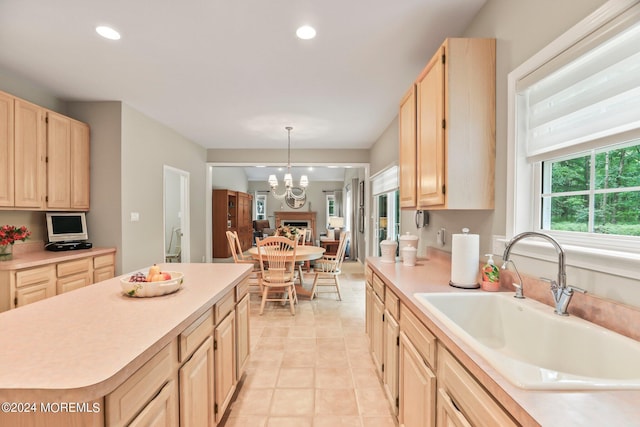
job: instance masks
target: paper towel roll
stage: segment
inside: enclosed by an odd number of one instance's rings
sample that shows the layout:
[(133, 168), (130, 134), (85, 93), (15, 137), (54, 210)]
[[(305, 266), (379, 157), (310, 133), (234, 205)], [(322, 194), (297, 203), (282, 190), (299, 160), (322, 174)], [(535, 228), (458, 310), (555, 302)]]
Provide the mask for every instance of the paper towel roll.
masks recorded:
[(479, 235), (475, 234), (468, 234), (453, 234), (452, 239), (451, 285), (464, 288), (478, 288), (477, 276), (479, 269)]

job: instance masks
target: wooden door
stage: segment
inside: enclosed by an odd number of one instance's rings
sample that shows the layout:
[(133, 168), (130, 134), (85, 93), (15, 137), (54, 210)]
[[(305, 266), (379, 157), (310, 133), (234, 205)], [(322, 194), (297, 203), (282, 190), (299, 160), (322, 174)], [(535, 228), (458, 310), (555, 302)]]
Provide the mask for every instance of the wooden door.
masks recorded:
[(210, 335), (186, 363), (181, 367), (179, 372), (180, 390), (180, 425), (185, 426), (204, 427), (215, 426), (214, 400), (214, 358), (213, 339)]
[(231, 311), (218, 325), (214, 331), (215, 342), (214, 345), (215, 384), (216, 412), (216, 422), (219, 423), (232, 397), (235, 390), (236, 380), (236, 369), (235, 365), (236, 361), (235, 349), (236, 343), (235, 316), (235, 312)]
[(0, 91), (0, 207), (12, 207), (14, 204), (14, 98), (10, 95)]
[(54, 209), (69, 209), (71, 205), (70, 169), (71, 169), (70, 159), (71, 155), (71, 122), (69, 118), (50, 111), (47, 114), (47, 208)]
[(436, 415), (436, 377), (423, 360), (418, 352), (405, 334), (400, 333), (399, 370), (399, 420), (400, 426), (409, 427), (435, 427)]
[(55, 282), (45, 282), (23, 287), (16, 288), (15, 307), (19, 307), (48, 298), (55, 296), (56, 293)]
[(413, 84), (410, 90), (406, 93), (400, 103), (399, 116), (399, 152), (400, 160), (399, 164), (400, 170), (400, 204), (401, 208), (415, 208), (416, 204), (416, 183), (417, 175), (416, 171), (417, 167), (416, 160), (417, 147), (416, 132), (416, 88)]
[(444, 85), (444, 46), (438, 53), (434, 56), (419, 77), (416, 84), (417, 98), (417, 171), (418, 175), (417, 198), (418, 209), (445, 203), (445, 158), (444, 105), (445, 90)]
[(441, 388), (438, 390), (437, 405), (437, 414), (436, 418), (437, 422), (436, 427), (471, 427), (471, 425), (461, 412), (455, 405), (445, 389)]
[(248, 360), (250, 351), (250, 305), (249, 294), (246, 294), (236, 306), (237, 340), (236, 375), (237, 381), (241, 378)]
[(72, 209), (89, 210), (90, 204), (90, 130), (87, 124), (72, 120), (71, 125), (70, 152), (70, 206)]
[(384, 304), (375, 293), (372, 293), (372, 321), (371, 326), (372, 328), (370, 337), (372, 346), (372, 354), (377, 371), (379, 376), (382, 377), (382, 372), (384, 344), (384, 326), (383, 322), (384, 310)]
[(56, 287), (56, 293), (57, 295), (81, 288), (90, 285), (92, 282), (92, 275), (89, 271), (84, 273), (78, 274), (58, 279)]
[(46, 176), (45, 159), (46, 151), (44, 129), (44, 109), (38, 106), (16, 98), (15, 100), (14, 133), (14, 199), (16, 207), (40, 209), (44, 208), (44, 197)]
[(175, 427), (177, 424), (177, 415), (175, 409), (175, 403), (176, 396), (175, 385), (175, 381), (170, 380), (161, 390), (128, 425), (130, 427)]
[(398, 409), (397, 401), (398, 397), (399, 354), (399, 324), (388, 311), (385, 311), (385, 318), (384, 357), (384, 363), (383, 382), (387, 396), (391, 403), (394, 410), (394, 414), (397, 415)]

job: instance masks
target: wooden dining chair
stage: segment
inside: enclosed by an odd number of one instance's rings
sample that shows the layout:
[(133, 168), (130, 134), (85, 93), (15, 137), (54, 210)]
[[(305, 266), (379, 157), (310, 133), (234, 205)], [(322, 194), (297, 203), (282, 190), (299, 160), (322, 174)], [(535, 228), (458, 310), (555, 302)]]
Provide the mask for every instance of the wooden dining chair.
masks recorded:
[[(341, 273), (341, 268), (345, 255), (347, 246), (350, 239), (350, 232), (346, 231), (341, 234), (339, 246), (335, 255), (325, 255), (320, 259), (316, 261), (314, 266), (315, 276), (311, 291), (311, 299), (319, 293), (337, 293), (337, 299), (341, 300), (339, 277)], [(325, 291), (320, 292), (319, 287), (330, 287), (334, 289)]]
[(262, 294), (261, 271), (259, 264), (259, 262), (250, 257), (245, 257), (242, 251), (238, 235), (236, 231), (226, 231), (226, 235), (231, 253), (235, 264), (253, 264), (253, 269), (251, 274), (249, 277), (249, 292)]
[[(260, 310), (262, 316), (266, 301), (280, 301), (284, 303), (289, 302), (291, 314), (295, 316), (295, 309), (294, 305), (297, 301), (294, 280), (294, 263), (298, 240), (291, 240), (282, 236), (271, 236), (257, 242), (257, 249), (259, 254), (261, 270), (262, 298)], [(268, 265), (268, 270), (265, 266), (266, 262)]]

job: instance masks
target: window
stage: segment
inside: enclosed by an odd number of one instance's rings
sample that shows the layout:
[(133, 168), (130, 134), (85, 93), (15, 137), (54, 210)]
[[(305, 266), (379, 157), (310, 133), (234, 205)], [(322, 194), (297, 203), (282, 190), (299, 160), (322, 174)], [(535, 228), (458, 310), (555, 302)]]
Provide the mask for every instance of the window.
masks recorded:
[(541, 201), (542, 208), (541, 219), (541, 229), (546, 230), (557, 230), (601, 234), (633, 236), (640, 236), (640, 151), (640, 141), (635, 141), (629, 145), (608, 147), (573, 157), (542, 162), (543, 175)]
[(547, 232), (563, 243), (579, 248), (640, 253), (640, 97), (640, 3), (625, 1), (608, 3), (515, 70), (509, 76), (509, 149), (507, 233), (511, 235), (531, 229)]
[(327, 224), (328, 222), (330, 217), (337, 216), (338, 216), (336, 210), (336, 199), (334, 194), (327, 194), (326, 197), (326, 214)]
[(380, 255), (380, 242), (386, 239), (398, 241), (399, 233), (400, 212), (399, 209), (399, 183), (398, 174), (399, 170), (398, 166), (392, 166), (375, 175), (371, 180), (371, 186), (374, 203), (373, 252), (374, 255)]
[(267, 211), (266, 205), (267, 201), (267, 196), (265, 195), (260, 195), (256, 194), (255, 199), (255, 219), (258, 220), (262, 220), (267, 219), (266, 213)]

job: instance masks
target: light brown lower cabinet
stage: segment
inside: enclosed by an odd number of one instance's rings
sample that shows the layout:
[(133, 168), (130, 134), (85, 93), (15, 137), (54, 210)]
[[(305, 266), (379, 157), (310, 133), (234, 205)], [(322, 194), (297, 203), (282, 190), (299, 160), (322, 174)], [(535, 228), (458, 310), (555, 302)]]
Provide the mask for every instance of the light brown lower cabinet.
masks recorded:
[(236, 306), (236, 325), (237, 331), (236, 376), (237, 380), (240, 380), (244, 372), (247, 363), (249, 359), (250, 347), (250, 334), (249, 330), (250, 320), (250, 297), (247, 292)]
[(437, 427), (472, 427), (471, 425), (457, 407), (445, 390), (441, 388), (438, 390), (437, 405)]
[(436, 376), (423, 359), (406, 335), (401, 331), (400, 339), (399, 363), (400, 367), (399, 390), (399, 425), (406, 427), (432, 427), (436, 425)]
[(372, 356), (379, 376), (382, 377), (382, 372), (384, 352), (384, 303), (374, 291), (371, 297), (372, 302), (371, 306), (372, 310), (371, 331), (370, 336)]
[(393, 408), (394, 415), (398, 416), (399, 402), (399, 338), (400, 328), (398, 323), (389, 310), (385, 310), (384, 333), (384, 360), (383, 383), (386, 395)]
[(56, 270), (52, 264), (47, 266), (39, 267), (21, 270), (15, 273), (15, 297), (13, 303), (13, 307), (19, 307), (57, 295), (56, 294)]
[[(445, 407), (449, 400), (458, 414), (457, 419), (463, 416), (470, 425), (480, 427), (514, 427), (519, 425), (510, 416), (463, 366), (444, 346), (440, 345), (438, 349), (438, 365), (437, 369), (438, 381), (438, 387), (446, 396), (444, 403)], [(448, 424), (438, 424), (443, 426)]]
[(236, 338), (235, 313), (233, 310), (217, 325), (214, 331), (215, 343), (214, 347), (215, 373), (215, 391), (216, 401), (214, 406), (216, 415), (216, 422), (219, 423), (234, 394), (236, 386)]
[(180, 390), (180, 426), (206, 427), (215, 425), (215, 419), (214, 406), (215, 402), (214, 389), (214, 354), (213, 339), (210, 335), (181, 368), (179, 372)]
[(175, 391), (176, 385), (174, 380), (170, 380), (150, 402), (145, 407), (134, 419), (127, 427), (175, 427), (175, 405), (176, 393)]

